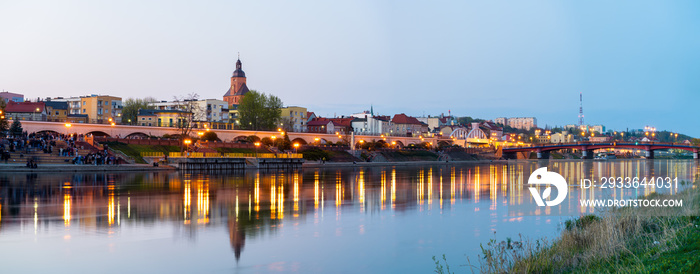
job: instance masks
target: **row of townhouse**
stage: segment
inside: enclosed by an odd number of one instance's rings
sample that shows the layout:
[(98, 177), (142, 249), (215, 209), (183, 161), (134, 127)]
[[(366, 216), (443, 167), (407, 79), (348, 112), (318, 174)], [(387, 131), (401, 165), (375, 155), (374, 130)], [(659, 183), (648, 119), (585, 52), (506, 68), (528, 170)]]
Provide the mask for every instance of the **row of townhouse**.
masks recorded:
[(427, 124), (420, 121), (416, 118), (403, 114), (396, 114), (393, 118), (389, 116), (374, 115), (370, 112), (356, 113), (349, 117), (333, 118), (327, 118), (319, 117), (313, 118), (307, 123), (308, 132), (316, 133), (339, 134), (349, 134), (351, 131), (358, 135), (375, 135), (398, 136), (416, 136), (429, 134), (429, 129)]
[(98, 95), (92, 95), (79, 97), (46, 99), (48, 100), (35, 102), (25, 101), (20, 102), (14, 101), (8, 101), (2, 115), (9, 119), (36, 121), (65, 122), (74, 123), (100, 123), (104, 124), (117, 123), (121, 123), (121, 98), (118, 97)]

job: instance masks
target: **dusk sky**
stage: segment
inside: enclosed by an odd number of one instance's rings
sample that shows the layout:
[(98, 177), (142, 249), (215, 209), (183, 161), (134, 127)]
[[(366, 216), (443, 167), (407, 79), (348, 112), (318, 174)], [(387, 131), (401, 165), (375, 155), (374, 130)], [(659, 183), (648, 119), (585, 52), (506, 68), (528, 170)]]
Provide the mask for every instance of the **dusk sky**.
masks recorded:
[(287, 105), (304, 106), (322, 116), (347, 115), (374, 107), (375, 113), (390, 115), (401, 112), (414, 116), (447, 114), (492, 119), (503, 116), (537, 117), (539, 127), (578, 123), (579, 93), (583, 93), (586, 124), (603, 124), (610, 130), (638, 129), (647, 125), (700, 137), (697, 107), (700, 97), (700, 1), (272, 1), (5, 1), (0, 1), (0, 89), (24, 94), (27, 98), (105, 94), (126, 98), (151, 96), (164, 100), (194, 92), (205, 98), (223, 98), (239, 51), (249, 88), (276, 95)]

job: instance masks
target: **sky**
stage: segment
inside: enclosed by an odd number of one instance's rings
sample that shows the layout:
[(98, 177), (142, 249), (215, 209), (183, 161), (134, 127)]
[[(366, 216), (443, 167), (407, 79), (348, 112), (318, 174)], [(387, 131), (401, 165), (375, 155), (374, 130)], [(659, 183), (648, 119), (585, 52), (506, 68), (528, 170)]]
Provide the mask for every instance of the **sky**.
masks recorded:
[(637, 129), (647, 126), (700, 137), (700, 121), (695, 111), (700, 94), (700, 1), (380, 1), (28, 1), (0, 0), (0, 90), (24, 94), (26, 98), (109, 94), (125, 98), (153, 96), (163, 101), (196, 92), (202, 98), (223, 99), (239, 52), (249, 88), (279, 97), (288, 106), (302, 106), (322, 116), (348, 115), (373, 108), (376, 114), (389, 115), (404, 113), (415, 116), (449, 114), (488, 119), (500, 117), (536, 117), (540, 127), (578, 123), (579, 93), (583, 94), (584, 123), (614, 130)]

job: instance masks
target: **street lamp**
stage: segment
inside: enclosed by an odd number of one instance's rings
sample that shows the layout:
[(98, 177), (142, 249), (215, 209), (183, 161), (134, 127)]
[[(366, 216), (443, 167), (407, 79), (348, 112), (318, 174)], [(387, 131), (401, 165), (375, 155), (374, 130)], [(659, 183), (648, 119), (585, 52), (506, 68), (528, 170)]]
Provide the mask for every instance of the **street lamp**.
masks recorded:
[(187, 157), (189, 157), (189, 145), (193, 142), (189, 139), (185, 139), (184, 141), (183, 139), (183, 142), (187, 151), (186, 150), (187, 154)]
[(255, 158), (259, 157), (258, 156), (257, 153), (258, 155), (258, 147), (260, 147), (261, 143), (259, 142), (255, 142), (254, 144), (256, 148), (255, 151)]
[(294, 143), (293, 145), (295, 149), (295, 153), (297, 153), (298, 147), (301, 145), (298, 143)]

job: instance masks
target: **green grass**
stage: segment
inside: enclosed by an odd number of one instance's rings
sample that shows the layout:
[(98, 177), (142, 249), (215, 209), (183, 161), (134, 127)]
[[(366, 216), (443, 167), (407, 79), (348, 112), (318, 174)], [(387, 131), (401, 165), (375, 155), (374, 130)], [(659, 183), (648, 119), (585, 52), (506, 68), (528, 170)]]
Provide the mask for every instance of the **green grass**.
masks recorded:
[(180, 152), (181, 148), (178, 146), (152, 145), (143, 145), (127, 144), (119, 142), (107, 142), (103, 144), (108, 145), (112, 149), (120, 151), (128, 156), (132, 157), (137, 163), (146, 163), (140, 154), (143, 152), (161, 152), (165, 153), (172, 152)]
[(563, 272), (584, 273), (617, 273), (700, 272), (700, 261), (696, 259), (700, 254), (700, 211), (699, 207), (700, 189), (690, 188), (675, 195), (655, 194), (647, 196), (648, 199), (674, 199), (683, 200), (683, 207), (679, 208), (621, 208), (600, 216), (586, 215), (572, 221), (567, 221), (560, 237), (549, 246), (542, 248), (527, 248), (505, 252), (493, 249), (488, 250), (493, 255), (485, 265), (491, 266), (484, 272), (543, 273), (559, 273)]
[[(510, 241), (497, 241), (494, 236), (486, 245), (482, 245), (482, 254), (479, 258), (480, 266), (475, 268), (468, 260), (466, 265), (483, 273), (669, 273), (700, 273), (700, 207), (700, 189), (695, 181), (694, 186), (674, 195), (662, 194), (654, 194), (644, 197), (650, 199), (670, 199), (683, 200), (683, 207), (620, 208), (601, 215), (587, 215), (566, 222), (560, 236), (553, 241), (545, 239)], [(444, 269), (440, 262), (434, 259), (436, 266), (435, 272), (441, 273)], [(683, 181), (682, 185), (689, 184)]]
[[(646, 267), (646, 271), (650, 273), (657, 273), (666, 272), (670, 270), (687, 273), (700, 273), (700, 260), (697, 259), (700, 255), (700, 234), (697, 227), (694, 229), (689, 227), (688, 231), (679, 231), (676, 236), (678, 240), (679, 248), (659, 254), (658, 256), (654, 256), (651, 254), (645, 254), (643, 263)], [(696, 219), (697, 224), (697, 216)]]

